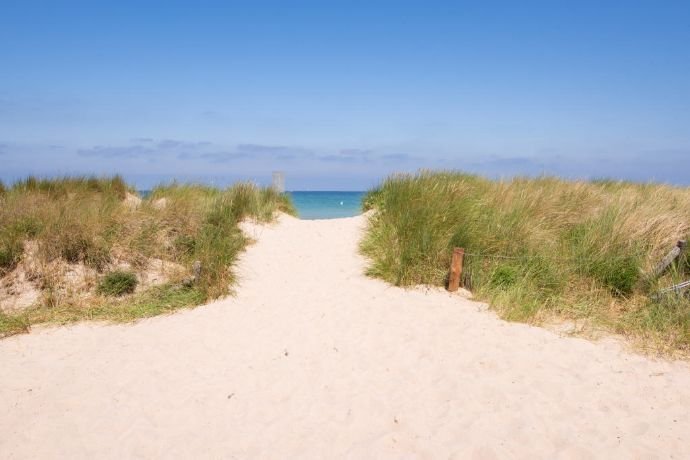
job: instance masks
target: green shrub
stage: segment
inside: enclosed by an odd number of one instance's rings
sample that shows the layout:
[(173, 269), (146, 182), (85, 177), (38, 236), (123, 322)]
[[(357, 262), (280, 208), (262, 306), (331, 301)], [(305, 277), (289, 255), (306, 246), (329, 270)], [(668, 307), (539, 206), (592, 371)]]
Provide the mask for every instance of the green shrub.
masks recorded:
[(99, 294), (110, 296), (120, 296), (134, 292), (138, 283), (136, 274), (126, 271), (117, 270), (106, 274), (100, 281), (97, 290)]

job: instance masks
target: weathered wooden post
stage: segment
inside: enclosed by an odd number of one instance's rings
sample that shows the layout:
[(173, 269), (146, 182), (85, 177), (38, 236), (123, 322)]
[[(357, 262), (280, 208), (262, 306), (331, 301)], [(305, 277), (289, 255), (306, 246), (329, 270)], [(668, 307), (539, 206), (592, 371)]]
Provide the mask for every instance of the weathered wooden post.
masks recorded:
[(199, 282), (202, 270), (201, 261), (195, 260), (192, 266), (192, 276), (187, 277), (183, 280), (183, 284), (188, 287), (190, 287)]
[(685, 248), (688, 243), (684, 240), (679, 240), (676, 245), (662, 260), (657, 266), (652, 273), (652, 277), (654, 278), (658, 277), (663, 274), (666, 270), (673, 262), (682, 252)]
[(453, 292), (457, 291), (461, 284), (462, 272), (464, 257), (464, 248), (454, 248), (451, 262), (448, 286), (448, 291)]
[(199, 281), (201, 274), (202, 267), (201, 266), (201, 261), (197, 260), (193, 263), (192, 271), (193, 275), (193, 282), (196, 283)]

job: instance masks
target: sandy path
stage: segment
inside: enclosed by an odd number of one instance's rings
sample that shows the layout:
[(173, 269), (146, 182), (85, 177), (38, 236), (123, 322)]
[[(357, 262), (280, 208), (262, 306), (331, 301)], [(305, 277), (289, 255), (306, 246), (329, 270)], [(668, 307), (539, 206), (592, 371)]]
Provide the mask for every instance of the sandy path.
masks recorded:
[(355, 253), (364, 218), (304, 222), (283, 216), (279, 225), (254, 229), (259, 242), (248, 249), (238, 269), (242, 279), (236, 297), (193, 310), (124, 326), (78, 325), (73, 327), (46, 329), (0, 341), (0, 458), (356, 458), (681, 458), (690, 456), (690, 367), (683, 363), (658, 362), (623, 352), (614, 346), (561, 337), (543, 329), (500, 321), (480, 305), (440, 291), (405, 291), (362, 276), (364, 261)]

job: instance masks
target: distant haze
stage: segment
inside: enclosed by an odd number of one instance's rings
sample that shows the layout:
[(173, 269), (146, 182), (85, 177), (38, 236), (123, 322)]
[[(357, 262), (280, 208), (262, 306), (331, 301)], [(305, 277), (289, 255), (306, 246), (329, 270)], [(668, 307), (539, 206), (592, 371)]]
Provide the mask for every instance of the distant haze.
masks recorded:
[(0, 18), (0, 180), (9, 181), (28, 175), (122, 174), (141, 189), (173, 179), (223, 184), (242, 179), (269, 184), (272, 170), (284, 170), (288, 190), (364, 190), (392, 172), (432, 169), (460, 169), (493, 177), (550, 174), (571, 178), (606, 177), (690, 185), (690, 1), (644, 2), (406, 2), (148, 2), (30, 2), (4, 1)]

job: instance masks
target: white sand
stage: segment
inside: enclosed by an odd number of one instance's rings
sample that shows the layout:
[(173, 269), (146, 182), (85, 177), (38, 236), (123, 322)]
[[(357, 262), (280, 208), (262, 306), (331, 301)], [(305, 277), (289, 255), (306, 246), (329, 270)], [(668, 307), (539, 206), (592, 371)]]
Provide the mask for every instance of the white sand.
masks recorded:
[(690, 368), (686, 363), (657, 361), (622, 351), (618, 346), (562, 337), (544, 329), (501, 321), (481, 305), (441, 291), (405, 291), (362, 276), (364, 262), (355, 252), (364, 221), (362, 217), (329, 221), (302, 221), (283, 216), (279, 225), (257, 230), (258, 243), (249, 248), (238, 268), (241, 278), (236, 297), (192, 310), (122, 326), (82, 324), (73, 327), (45, 329), (0, 341), (0, 458), (353, 458), (690, 458)]

